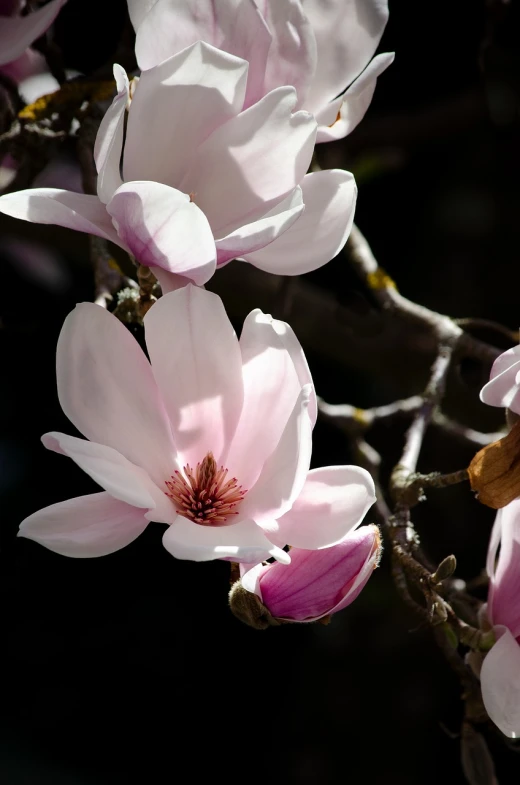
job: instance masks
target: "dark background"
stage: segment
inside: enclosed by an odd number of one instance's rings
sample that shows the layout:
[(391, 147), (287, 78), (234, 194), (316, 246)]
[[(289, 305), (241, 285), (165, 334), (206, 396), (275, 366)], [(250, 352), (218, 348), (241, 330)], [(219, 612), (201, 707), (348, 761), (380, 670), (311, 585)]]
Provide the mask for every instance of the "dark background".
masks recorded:
[[(322, 784), (425, 785), (463, 782), (458, 735), (462, 713), (459, 684), (432, 639), (396, 596), (386, 560), (355, 603), (326, 626), (301, 624), (258, 633), (240, 624), (227, 610), (228, 564), (176, 562), (161, 546), (162, 525), (153, 524), (134, 544), (111, 556), (86, 561), (62, 558), (15, 534), (21, 520), (40, 507), (95, 490), (95, 485), (70, 462), (43, 449), (38, 438), (47, 430), (71, 430), (57, 403), (54, 372), (55, 345), (63, 319), (77, 302), (94, 296), (86, 237), (59, 228), (33, 226), (1, 218), (0, 348), (3, 376), (0, 388), (1, 534), (0, 570), (1, 680), (0, 780), (8, 785), (108, 785), (197, 781), (201, 778)], [(381, 79), (366, 118), (350, 138), (318, 149), (320, 164), (353, 169), (360, 188), (356, 219), (381, 263), (408, 297), (452, 316), (487, 317), (517, 330), (520, 275), (519, 119), (520, 69), (518, 6), (472, 0), (439, 0), (435, 4), (394, 0), (380, 51), (396, 50), (396, 61)], [(319, 394), (329, 401), (369, 406), (421, 391), (429, 361), (422, 351), (390, 338), (370, 301), (340, 256), (305, 280), (330, 296), (330, 321), (338, 320), (338, 340), (321, 340), (323, 325), (309, 313), (292, 323), (305, 347)], [(434, 561), (454, 552), (462, 579), (471, 579), (482, 571), (492, 517), (463, 486), (433, 493), (415, 517), (426, 550)], [(124, 1), (69, 0), (55, 27), (67, 66), (88, 74), (110, 62), (126, 21)], [(490, 370), (468, 362), (453, 370), (446, 407), (468, 424), (485, 430), (501, 427), (501, 413), (479, 405), (477, 393)], [(239, 329), (249, 300), (281, 317), (280, 299), (261, 289), (255, 303), (256, 278), (232, 274), (236, 263), (217, 274), (215, 284)], [(448, 471), (465, 466), (472, 452), (433, 429), (426, 439), (420, 469)], [(501, 785), (520, 782), (520, 758), (491, 727), (484, 728)], [(351, 461), (344, 438), (329, 425), (317, 423), (313, 465)], [(8, 246), (17, 236), (41, 243), (54, 255), (39, 271), (21, 264)], [(377, 430), (371, 439), (384, 455), (383, 474), (400, 455), (404, 423)], [(508, 339), (489, 330), (478, 335), (506, 348)]]

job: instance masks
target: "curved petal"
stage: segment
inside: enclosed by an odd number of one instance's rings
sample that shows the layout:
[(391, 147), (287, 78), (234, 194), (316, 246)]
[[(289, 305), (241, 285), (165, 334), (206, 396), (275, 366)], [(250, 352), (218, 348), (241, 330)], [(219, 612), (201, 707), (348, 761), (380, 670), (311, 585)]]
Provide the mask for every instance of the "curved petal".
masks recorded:
[(75, 193), (61, 189), (47, 188), (34, 188), (7, 194), (0, 197), (0, 212), (15, 218), (42, 224), (53, 224), (92, 234), (110, 240), (119, 245), (123, 245), (114, 228), (104, 205), (97, 196)]
[(373, 480), (367, 471), (358, 466), (333, 466), (313, 470), (309, 472), (302, 490), (289, 511), (278, 520), (279, 531), (276, 538), (298, 548), (313, 549), (327, 548), (340, 542), (363, 521), (365, 515), (376, 499)]
[(217, 265), (222, 266), (233, 259), (250, 253), (265, 247), (280, 237), (299, 219), (305, 208), (302, 199), (301, 188), (297, 187), (291, 194), (263, 217), (249, 224), (242, 226), (222, 239), (216, 240), (217, 256)]
[(159, 267), (154, 267), (154, 273), (161, 287), (163, 295), (179, 289), (191, 284), (190, 279), (167, 271)]
[(117, 94), (102, 120), (96, 138), (94, 148), (94, 157), (98, 173), (97, 186), (97, 192), (101, 201), (106, 204), (111, 198), (113, 194), (122, 184), (120, 169), (124, 129), (125, 111), (129, 95), (129, 84), (127, 75), (124, 69), (116, 64), (113, 69), (117, 90)]
[(270, 542), (262, 531), (253, 521), (245, 520), (233, 525), (217, 527), (201, 526), (179, 516), (175, 522), (165, 531), (163, 538), (163, 545), (175, 558), (199, 561), (207, 561), (227, 558), (237, 562), (258, 562), (272, 557), (287, 565), (290, 561), (290, 555)]
[(163, 491), (159, 489), (144, 470), (130, 462), (115, 450), (110, 447), (56, 432), (44, 434), (42, 441), (46, 448), (69, 457), (96, 482), (113, 497), (131, 506), (154, 511), (153, 520), (170, 523), (176, 518), (175, 509)]
[(204, 41), (219, 49), (248, 61), (250, 65), (247, 91), (246, 106), (256, 102), (263, 94), (262, 90), (268, 53), (272, 40), (271, 35), (253, 0), (214, 0), (210, 2), (197, 0), (159, 0), (146, 16), (137, 32), (136, 45), (136, 56), (141, 69), (149, 69), (198, 41)]
[(520, 734), (520, 646), (507, 628), (499, 626), (494, 628), (498, 639), (486, 656), (483, 662), (480, 675), (483, 703), (491, 719), (504, 734), (510, 738), (518, 738)]
[(144, 20), (146, 16), (157, 1), (158, 0), (127, 0), (128, 9), (131, 22), (136, 32)]
[(38, 38), (50, 27), (66, 0), (52, 0), (48, 4), (25, 16), (0, 17), (0, 66), (9, 63), (18, 57)]
[(31, 515), (21, 523), (18, 535), (35, 541), (51, 550), (64, 556), (85, 558), (103, 556), (114, 552), (126, 546), (138, 537), (148, 525), (148, 521), (144, 518), (143, 511), (113, 498), (108, 493), (104, 492), (75, 498), (49, 506)]
[(388, 0), (304, 0), (304, 8), (315, 34), (317, 46), (317, 67), (305, 106), (315, 113), (345, 89), (367, 65), (372, 58), (382, 36), (388, 17)]
[[(516, 499), (499, 511), (491, 536), (488, 554), (488, 562), (487, 566), (491, 576), (490, 594), (488, 599), (489, 613), (492, 623), (507, 626), (514, 637), (520, 636), (520, 499)], [(498, 543), (500, 543), (500, 551), (495, 569), (494, 562)]]
[(279, 526), (275, 519), (289, 510), (302, 491), (309, 468), (312, 449), (312, 429), (308, 411), (309, 402), (312, 386), (306, 384), (302, 389), (280, 439), (273, 452), (266, 460), (259, 477), (253, 487), (249, 490), (240, 506), (240, 515), (253, 518), (267, 533), (272, 532), (278, 537)]
[(302, 180), (310, 163), (314, 147), (316, 124), (313, 117), (306, 112), (291, 113), (297, 100), (293, 87), (278, 88), (218, 129), (200, 146), (197, 157), (179, 187), (182, 191), (195, 193), (197, 203), (205, 213), (216, 236), (222, 237), (242, 225), (262, 216), (292, 191)]
[(276, 448), (303, 385), (296, 370), (292, 356), (275, 326), (276, 320), (257, 309), (249, 314), (244, 323), (240, 340), (244, 394), (244, 402), (236, 432), (225, 459), (225, 464), (233, 475), (238, 476), (240, 484), (249, 489), (253, 487), (267, 458)]
[(348, 588), (343, 598), (332, 608), (331, 613), (335, 613), (351, 604), (357, 598), (378, 565), (381, 555), (382, 550), (380, 533), (377, 526), (371, 525), (362, 527), (348, 536), (347, 540), (359, 535), (363, 536), (366, 533), (362, 530), (372, 530), (375, 534), (372, 550), (363, 565), (354, 581)]
[(353, 224), (357, 190), (353, 175), (343, 170), (328, 170), (305, 175), (301, 184), (305, 206), (305, 212), (292, 227), (268, 246), (252, 253), (245, 254), (245, 259), (257, 267), (266, 271), (283, 275), (299, 275), (318, 268), (332, 259), (341, 249), (347, 240)]
[(113, 448), (134, 464), (145, 469), (157, 486), (161, 487), (177, 467), (169, 422), (149, 363), (136, 341), (120, 321), (102, 307), (89, 303), (81, 303), (65, 320), (57, 345), (57, 383), (59, 400), (65, 414), (84, 436), (90, 440)]
[(317, 143), (340, 139), (351, 133), (363, 118), (371, 102), (375, 90), (377, 79), (394, 60), (394, 53), (384, 53), (375, 57), (363, 72), (343, 94), (316, 113), (316, 119), (318, 123)]
[(170, 272), (187, 277), (199, 285), (208, 281), (214, 273), (216, 262), (216, 248), (210, 226), (204, 214), (188, 195), (160, 183), (139, 181), (125, 183), (115, 193), (106, 208), (112, 217), (120, 239), (141, 263), (150, 267), (158, 266)]
[(154, 375), (164, 400), (173, 428), (176, 444), (183, 463), (189, 463), (193, 468), (211, 450), (217, 461), (221, 460), (224, 451), (233, 436), (242, 406), (243, 392), (241, 358), (238, 341), (219, 296), (190, 285), (162, 297), (149, 311), (144, 319), (147, 345)]
[(515, 412), (520, 411), (520, 387), (515, 380), (520, 370), (520, 347), (515, 347), (501, 355), (493, 364), (490, 380), (482, 389), (480, 393), (480, 398), (483, 403), (497, 407), (510, 408)]
[(203, 42), (199, 42), (141, 75), (130, 106), (124, 156), (124, 180), (151, 180), (178, 187), (191, 162), (197, 158), (199, 145), (218, 128), (241, 111), (244, 99), (248, 66), (246, 62)]

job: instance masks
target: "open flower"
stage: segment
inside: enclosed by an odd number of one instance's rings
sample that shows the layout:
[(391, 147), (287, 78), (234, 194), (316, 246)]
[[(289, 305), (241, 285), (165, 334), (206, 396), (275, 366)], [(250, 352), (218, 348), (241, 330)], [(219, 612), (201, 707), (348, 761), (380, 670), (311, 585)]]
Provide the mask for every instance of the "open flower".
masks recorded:
[(141, 69), (148, 69), (198, 40), (202, 40), (247, 60), (250, 64), (247, 94), (247, 103), (253, 103), (275, 87), (292, 84), (298, 92), (298, 107), (313, 112), (318, 123), (317, 142), (342, 138), (351, 132), (363, 117), (371, 101), (378, 77), (392, 62), (394, 54), (386, 53), (372, 58), (382, 36), (388, 17), (388, 0), (260, 0), (159, 0), (155, 1), (128, 0), (130, 15), (136, 31), (136, 55)]
[(17, 82), (30, 75), (34, 67), (35, 57), (40, 65), (40, 58), (28, 47), (50, 27), (66, 0), (53, 0), (42, 7), (24, 16), (20, 14), (25, 3), (21, 0), (0, 0), (0, 70)]
[[(494, 630), (497, 640), (484, 659), (480, 673), (483, 701), (490, 718), (507, 737), (516, 738), (520, 736), (520, 499), (516, 499), (498, 512), (491, 536), (488, 554), (487, 569), (490, 579), (490, 587), (487, 609), (487, 617)], [(500, 546), (500, 551), (497, 560), (497, 551)]]
[(316, 401), (305, 357), (291, 327), (256, 310), (247, 317), (238, 342), (218, 296), (190, 285), (162, 297), (145, 316), (145, 331), (150, 363), (128, 330), (114, 316), (96, 304), (82, 303), (66, 319), (57, 347), (57, 382), (59, 399), (64, 412), (87, 440), (58, 433), (45, 434), (42, 442), (49, 449), (69, 456), (105, 490), (100, 493), (65, 501), (30, 515), (21, 525), (19, 533), (67, 556), (98, 556), (115, 551), (135, 539), (151, 521), (169, 524), (162, 543), (177, 558), (203, 561), (222, 557), (255, 564), (271, 556), (288, 563), (291, 557), (280, 547), (288, 543), (307, 549), (323, 548), (341, 541), (362, 519), (375, 499), (373, 482), (366, 470), (350, 465), (309, 470)]
[(266, 270), (284, 274), (299, 274), (328, 262), (344, 244), (352, 224), (356, 190), (352, 174), (337, 170), (306, 175), (314, 147), (316, 124), (309, 112), (293, 112), (297, 97), (293, 88), (279, 86), (243, 112), (248, 62), (199, 42), (141, 75), (130, 104), (123, 151), (126, 109), (129, 98), (128, 78), (122, 68), (115, 66), (118, 93), (100, 126), (94, 151), (98, 173), (97, 196), (72, 193), (61, 189), (40, 188), (11, 193), (0, 198), (0, 212), (30, 221), (62, 225), (110, 239), (134, 255), (143, 264), (155, 268), (164, 291), (173, 288), (171, 274), (180, 275), (201, 286), (210, 278), (217, 267), (239, 256)]
[(483, 402), (491, 406), (507, 408), (520, 415), (520, 344), (504, 352), (494, 361), (491, 371), (490, 380), (481, 390), (480, 397)]
[(311, 622), (333, 614), (351, 604), (363, 589), (378, 563), (381, 551), (380, 533), (377, 526), (371, 525), (362, 527), (351, 533), (340, 543), (332, 547), (314, 551), (295, 548), (290, 549), (291, 565), (274, 563), (256, 566), (246, 571), (230, 591), (230, 606), (235, 615), (250, 626), (260, 629), (282, 622)]

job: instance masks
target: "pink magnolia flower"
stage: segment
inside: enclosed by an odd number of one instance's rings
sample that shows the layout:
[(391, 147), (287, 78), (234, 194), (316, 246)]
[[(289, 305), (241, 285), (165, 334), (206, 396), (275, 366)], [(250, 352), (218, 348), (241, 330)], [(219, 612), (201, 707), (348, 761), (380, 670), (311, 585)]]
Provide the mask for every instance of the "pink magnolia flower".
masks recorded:
[(246, 101), (248, 106), (279, 85), (294, 85), (298, 94), (298, 107), (313, 112), (318, 123), (317, 142), (342, 138), (352, 131), (364, 115), (371, 101), (378, 77), (392, 62), (394, 54), (386, 53), (372, 58), (382, 36), (388, 17), (388, 0), (237, 0), (128, 0), (129, 12), (136, 31), (136, 55), (141, 69), (148, 69), (200, 39), (250, 61)]
[(67, 556), (98, 556), (115, 551), (134, 540), (151, 521), (169, 524), (162, 543), (176, 558), (203, 561), (222, 557), (255, 564), (271, 556), (288, 563), (291, 557), (280, 547), (288, 542), (302, 548), (323, 548), (342, 541), (348, 532), (358, 525), (375, 499), (371, 475), (357, 466), (338, 466), (309, 470), (316, 400), (305, 357), (291, 327), (255, 310), (246, 319), (238, 342), (219, 296), (190, 285), (162, 297), (145, 316), (145, 331), (150, 363), (127, 328), (101, 306), (83, 302), (65, 320), (57, 350), (57, 382), (59, 399), (64, 412), (86, 439), (55, 433), (45, 434), (42, 442), (49, 449), (69, 456), (105, 490), (99, 493), (62, 502), (33, 514), (22, 523), (19, 533)]
[[(516, 499), (498, 512), (492, 532), (488, 552), (487, 569), (490, 579), (490, 586), (486, 616), (493, 627), (497, 641), (485, 657), (480, 674), (483, 701), (490, 718), (507, 737), (516, 738), (520, 736), (520, 499)], [(500, 545), (500, 551), (497, 560), (497, 551)]]
[(356, 191), (352, 174), (337, 170), (306, 175), (315, 142), (316, 124), (310, 113), (293, 111), (297, 95), (292, 87), (278, 87), (243, 112), (248, 63), (203, 43), (197, 43), (141, 75), (130, 104), (123, 151), (125, 113), (129, 98), (128, 78), (122, 68), (115, 66), (118, 93), (100, 126), (94, 151), (98, 173), (97, 196), (72, 193), (65, 190), (42, 188), (11, 193), (0, 198), (0, 212), (37, 223), (57, 224), (108, 238), (136, 256), (141, 263), (155, 268), (165, 291), (171, 286), (169, 274), (180, 275), (201, 286), (211, 277), (216, 267), (238, 256), (265, 270), (286, 274), (299, 274), (328, 262), (344, 244), (352, 225)]
[(381, 551), (381, 543), (378, 526), (371, 525), (362, 527), (347, 535), (342, 542), (332, 547), (314, 551), (295, 548), (290, 549), (291, 562), (289, 566), (276, 563), (256, 566), (244, 573), (240, 583), (243, 588), (256, 595), (272, 617), (278, 621), (311, 622), (335, 613), (351, 604), (363, 589), (378, 563)]
[(492, 406), (507, 408), (520, 415), (520, 346), (516, 346), (504, 352), (494, 361), (490, 376), (490, 381), (481, 389), (480, 398), (483, 402)]
[(30, 45), (48, 29), (55, 19), (66, 0), (53, 0), (35, 11), (24, 16), (19, 15), (25, 3), (21, 0), (0, 0), (0, 70), (17, 82), (27, 77), (36, 70), (41, 70), (43, 59), (34, 51), (29, 49)]

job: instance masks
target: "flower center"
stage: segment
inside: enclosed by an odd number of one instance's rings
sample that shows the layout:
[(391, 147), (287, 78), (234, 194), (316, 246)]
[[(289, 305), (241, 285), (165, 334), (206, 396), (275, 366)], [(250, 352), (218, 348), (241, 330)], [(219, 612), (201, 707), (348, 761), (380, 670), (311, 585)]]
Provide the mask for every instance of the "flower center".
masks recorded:
[(236, 507), (240, 504), (246, 493), (238, 483), (236, 478), (227, 479), (228, 471), (222, 465), (219, 469), (212, 452), (208, 452), (202, 461), (198, 463), (194, 471), (188, 463), (184, 468), (184, 476), (177, 470), (166, 483), (167, 488), (166, 495), (176, 504), (176, 512), (200, 525), (213, 526), (221, 526), (227, 523), (229, 517), (238, 514)]

